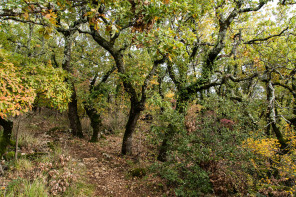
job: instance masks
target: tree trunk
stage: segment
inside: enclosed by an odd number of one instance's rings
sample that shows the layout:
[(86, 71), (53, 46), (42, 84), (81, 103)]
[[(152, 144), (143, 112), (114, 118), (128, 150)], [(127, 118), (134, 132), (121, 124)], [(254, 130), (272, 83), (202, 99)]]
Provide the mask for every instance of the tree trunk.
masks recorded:
[(271, 126), (272, 118), (271, 120), (272, 116), (272, 113), (271, 115), (272, 109), (272, 101), (273, 103), (271, 96), (271, 89), (269, 87), (268, 83), (266, 83), (266, 89), (268, 106), (267, 107), (266, 120), (267, 124), (265, 133), (266, 133), (267, 136), (271, 136), (272, 133), (271, 132), (272, 127)]
[(295, 101), (296, 97), (296, 78), (294, 77), (292, 77), (292, 87), (293, 93), (292, 93), (294, 100), (293, 106), (293, 110), (292, 114), (295, 116), (289, 120), (294, 127), (295, 129), (296, 125), (296, 99)]
[(19, 134), (19, 129), (20, 125), (21, 117), (18, 117), (18, 122), (17, 127), (15, 133), (16, 131), (16, 135), (15, 150), (15, 160), (19, 159), (18, 158), (18, 148)]
[(132, 136), (135, 130), (137, 123), (138, 120), (140, 116), (142, 109), (138, 107), (138, 104), (133, 104), (135, 103), (131, 102), (131, 106), (129, 116), (128, 122), (127, 122), (125, 131), (123, 139), (122, 148), (122, 154), (124, 155), (128, 154), (128, 155), (132, 154)]
[(29, 23), (29, 36), (27, 42), (28, 56), (29, 57), (31, 57), (32, 56), (31, 45), (32, 38), (34, 29), (34, 24)]
[(267, 117), (267, 122), (268, 126), (267, 129), (267, 135), (270, 135), (270, 131), (272, 128), (272, 130), (275, 134), (281, 146), (282, 151), (283, 149), (283, 153), (287, 153), (286, 147), (287, 149), (287, 144), (279, 128), (277, 127), (276, 122), (275, 102), (275, 90), (272, 85), (271, 81), (270, 80), (266, 83), (267, 93), (267, 97), (268, 105), (267, 112), (268, 110)]
[(294, 101), (293, 106), (293, 113), (294, 117), (288, 120), (292, 123), (290, 124), (293, 125), (295, 129), (296, 127), (296, 94), (293, 94)]
[(7, 146), (10, 144), (10, 140), (12, 132), (13, 126), (13, 122), (9, 120), (6, 120), (0, 117), (0, 124), (3, 128), (3, 134), (0, 139), (0, 159), (1, 159), (3, 155), (6, 151)]
[[(68, 116), (70, 123), (70, 128), (72, 133), (76, 136), (82, 138), (83, 136), (81, 123), (78, 115), (77, 106), (77, 100), (76, 91), (74, 85), (74, 83), (71, 83), (68, 78), (67, 80), (69, 84), (70, 83), (72, 90), (71, 100), (68, 104)], [(71, 57), (72, 51), (73, 35), (75, 32), (68, 31), (63, 33), (65, 39), (64, 56), (64, 57), (62, 65), (63, 70), (67, 71), (69, 73), (73, 73), (71, 65)]]
[(88, 116), (89, 117), (91, 122), (91, 126), (93, 130), (93, 132), (92, 136), (90, 140), (90, 142), (98, 142), (98, 139), (102, 124), (101, 115), (93, 108), (85, 107), (86, 112)]
[(75, 88), (73, 84), (72, 85), (72, 89), (73, 91), (71, 96), (71, 100), (68, 104), (68, 116), (70, 123), (70, 128), (73, 135), (82, 138), (83, 136), (82, 128), (81, 123), (78, 114), (77, 105), (77, 101)]

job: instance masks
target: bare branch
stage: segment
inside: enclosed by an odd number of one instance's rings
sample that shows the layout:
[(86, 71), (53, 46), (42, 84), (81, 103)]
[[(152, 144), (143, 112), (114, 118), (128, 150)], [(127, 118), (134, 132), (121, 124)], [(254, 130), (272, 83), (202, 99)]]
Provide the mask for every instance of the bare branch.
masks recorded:
[(254, 8), (247, 8), (241, 9), (240, 8), (239, 13), (243, 13), (248, 12), (257, 11), (261, 9), (266, 3), (267, 2), (265, 2), (261, 0), (262, 1), (260, 1), (258, 6)]
[(265, 38), (260, 38), (254, 39), (243, 43), (246, 44), (258, 44), (258, 42), (266, 41), (272, 38), (281, 36), (284, 32), (288, 30), (289, 28), (287, 27), (278, 34), (269, 36)]

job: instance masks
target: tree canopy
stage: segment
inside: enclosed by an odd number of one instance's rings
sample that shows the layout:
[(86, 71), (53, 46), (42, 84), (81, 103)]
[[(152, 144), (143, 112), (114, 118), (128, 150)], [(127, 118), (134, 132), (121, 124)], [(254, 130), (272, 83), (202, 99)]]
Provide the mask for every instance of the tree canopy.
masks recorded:
[[(31, 110), (33, 106), (45, 106), (68, 111), (70, 130), (79, 137), (84, 137), (79, 117), (87, 114), (94, 133), (90, 141), (97, 142), (104, 126), (103, 119), (111, 113), (110, 108), (119, 106), (119, 97), (125, 104), (126, 119), (121, 150), (122, 155), (133, 154), (133, 137), (144, 114), (155, 117), (157, 121), (151, 124), (151, 135), (158, 147), (158, 160), (168, 163), (163, 169), (169, 181), (175, 176), (172, 182), (179, 186), (178, 195), (194, 195), (210, 192), (208, 183), (193, 193), (194, 185), (181, 186), (179, 167), (184, 168), (184, 177), (189, 180), (209, 179), (206, 174), (215, 171), (205, 165), (226, 166), (249, 165), (258, 171), (263, 162), (270, 162), (274, 169), (268, 169), (271, 175), (259, 173), (255, 176), (271, 179), (281, 173), (287, 179), (295, 181), (296, 177), (287, 175), (290, 171), (285, 169), (286, 165), (279, 164), (286, 160), (290, 165), (295, 156), (294, 129), (296, 122), (296, 77), (295, 30), (296, 24), (294, 0), (271, 1), (267, 0), (212, 0), (208, 1), (176, 0), (55, 0), (48, 1), (38, 0), (4, 0), (0, 5), (0, 118), (7, 120)], [(259, 157), (250, 159), (246, 153), (242, 153), (245, 148), (249, 153)], [(227, 157), (231, 158), (227, 164), (218, 163)], [(215, 192), (226, 194), (219, 190), (212, 181)], [(233, 189), (245, 194), (242, 184), (240, 188)], [(189, 173), (201, 172), (205, 173), (194, 176)], [(245, 163), (238, 160), (248, 160), (253, 162)], [(175, 170), (166, 171), (169, 165)], [(240, 176), (249, 177), (248, 172)], [(224, 150), (219, 153), (219, 146)]]

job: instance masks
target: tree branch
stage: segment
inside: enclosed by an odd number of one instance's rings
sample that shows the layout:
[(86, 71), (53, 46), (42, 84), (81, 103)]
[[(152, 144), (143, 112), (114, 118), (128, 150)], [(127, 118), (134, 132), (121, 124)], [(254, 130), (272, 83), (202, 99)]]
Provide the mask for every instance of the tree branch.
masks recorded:
[(176, 86), (178, 90), (179, 89), (181, 88), (181, 84), (179, 80), (178, 80), (174, 71), (173, 70), (172, 64), (170, 63), (169, 62), (167, 66), (168, 72), (170, 77)]
[(272, 85), (279, 86), (280, 86), (288, 90), (293, 94), (295, 94), (295, 93), (291, 87), (285, 84), (283, 84), (279, 82), (273, 82)]
[(260, 0), (259, 5), (257, 7), (253, 8), (247, 8), (241, 9), (240, 8), (239, 13), (243, 13), (248, 12), (257, 11), (261, 9), (266, 3), (267, 2), (265, 2), (261, 0)]
[(283, 33), (289, 29), (288, 27), (283, 30), (278, 34), (269, 36), (265, 38), (260, 38), (254, 39), (243, 43), (246, 44), (259, 44), (256, 42), (260, 42), (268, 40), (274, 37), (278, 37), (282, 35)]
[(166, 61), (167, 57), (165, 56), (164, 55), (161, 59), (157, 60), (156, 59), (153, 63), (153, 66), (147, 77), (146, 77), (142, 86), (142, 93), (141, 102), (144, 102), (146, 98), (147, 94), (146, 96), (146, 92), (148, 85), (148, 83), (151, 79), (155, 73), (157, 68), (160, 64), (162, 64)]
[(29, 20), (24, 20), (12, 17), (5, 17), (7, 18), (3, 18), (3, 20), (11, 20), (23, 23), (33, 24), (38, 25), (44, 26), (48, 26), (48, 24), (41, 23)]

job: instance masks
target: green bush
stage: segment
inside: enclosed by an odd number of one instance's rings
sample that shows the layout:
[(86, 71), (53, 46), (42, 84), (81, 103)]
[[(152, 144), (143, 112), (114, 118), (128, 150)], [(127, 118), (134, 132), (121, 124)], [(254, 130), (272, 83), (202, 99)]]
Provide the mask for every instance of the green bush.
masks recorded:
[[(252, 125), (248, 123), (249, 121), (247, 117), (243, 116), (244, 113), (241, 104), (225, 100), (220, 100), (216, 98), (209, 98), (200, 104), (205, 111), (194, 112), (195, 118), (195, 130), (187, 131), (184, 125), (184, 121), (187, 117), (183, 118), (180, 114), (170, 113), (168, 117), (164, 117), (163, 121), (174, 125), (177, 130), (173, 138), (169, 143), (169, 150), (168, 157), (166, 162), (156, 164), (151, 168), (158, 172), (160, 176), (166, 179), (168, 184), (175, 188), (175, 194), (178, 196), (202, 196), (208, 194), (214, 194), (219, 196), (240, 195), (245, 195), (247, 192), (247, 174), (241, 166), (248, 162), (249, 156), (249, 152), (245, 151), (241, 146), (242, 142), (250, 136), (249, 133), (252, 129)], [(220, 125), (220, 118), (232, 119), (235, 123), (231, 129)], [(158, 128), (161, 135), (160, 131), (166, 129), (164, 126)], [(210, 115), (204, 115), (210, 110)], [(158, 131), (155, 127), (153, 131)], [(164, 112), (163, 116), (167, 115)]]

